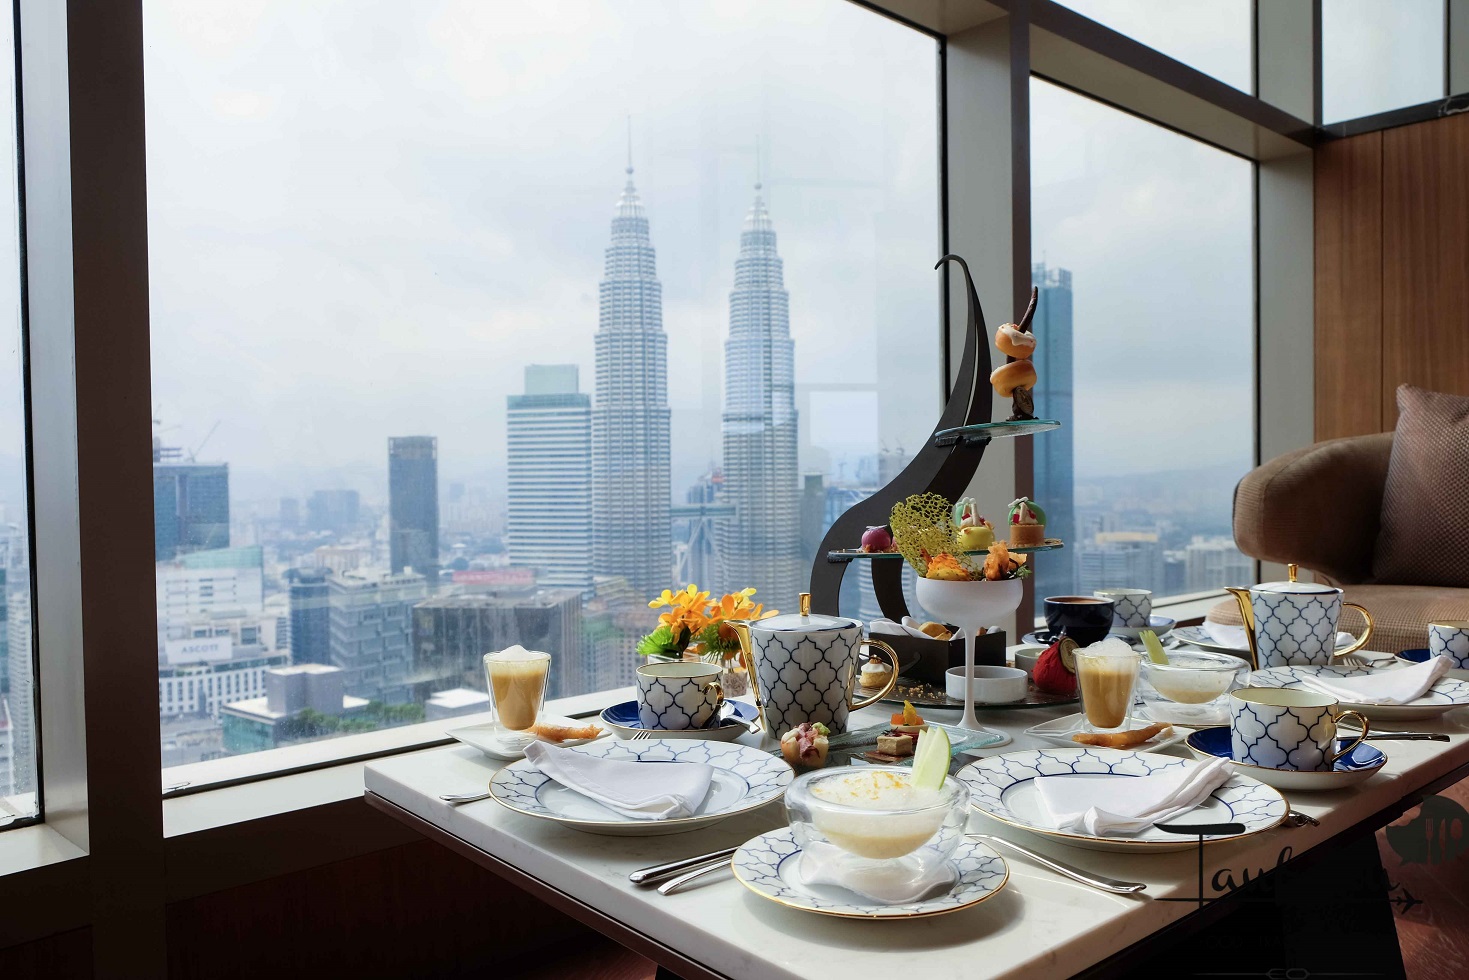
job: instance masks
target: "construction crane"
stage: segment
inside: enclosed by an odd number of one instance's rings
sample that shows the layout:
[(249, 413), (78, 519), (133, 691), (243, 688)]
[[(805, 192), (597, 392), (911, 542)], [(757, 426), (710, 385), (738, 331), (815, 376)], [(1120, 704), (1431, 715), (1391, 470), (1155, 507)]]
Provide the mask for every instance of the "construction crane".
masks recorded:
[(201, 441), (188, 454), (188, 458), (191, 463), (196, 462), (198, 453), (203, 449), (206, 444), (220, 425), (220, 420), (216, 420)]

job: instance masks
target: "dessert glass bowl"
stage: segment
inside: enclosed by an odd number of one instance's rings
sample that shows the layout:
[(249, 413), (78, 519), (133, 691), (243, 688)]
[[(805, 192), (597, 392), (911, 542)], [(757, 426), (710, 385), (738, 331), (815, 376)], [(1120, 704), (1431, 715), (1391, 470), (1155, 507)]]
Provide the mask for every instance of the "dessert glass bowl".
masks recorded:
[(1224, 654), (1180, 650), (1169, 652), (1169, 664), (1159, 664), (1144, 656), (1142, 663), (1145, 678), (1162, 697), (1179, 704), (1202, 704), (1210, 702), (1231, 690), (1241, 672), (1248, 669), (1248, 664), (1240, 658)]
[(784, 805), (797, 843), (805, 849), (813, 842), (831, 843), (855, 860), (878, 861), (908, 860), (925, 865), (950, 858), (962, 840), (968, 816), (969, 788), (961, 781), (949, 776), (938, 790), (918, 790), (911, 788), (911, 769), (894, 766), (862, 766), (813, 771), (797, 778), (786, 792)]

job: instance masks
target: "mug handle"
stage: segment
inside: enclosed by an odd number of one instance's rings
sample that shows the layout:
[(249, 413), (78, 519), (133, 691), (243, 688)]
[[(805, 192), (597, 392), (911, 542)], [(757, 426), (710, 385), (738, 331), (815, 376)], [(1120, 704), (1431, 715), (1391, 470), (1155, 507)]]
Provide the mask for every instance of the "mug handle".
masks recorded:
[(1333, 660), (1363, 649), (1371, 637), (1375, 624), (1373, 617), (1365, 607), (1356, 603), (1344, 602), (1341, 608), (1351, 608), (1356, 610), (1362, 615), (1366, 622), (1366, 627), (1362, 635), (1352, 644), (1346, 648), (1333, 652), (1331, 656)]
[(717, 716), (720, 709), (725, 700), (724, 694), (721, 683), (717, 681), (709, 681), (704, 684), (702, 689), (706, 692), (712, 688), (715, 692), (714, 713)]
[(1350, 753), (1369, 736), (1369, 724), (1367, 718), (1359, 712), (1354, 710), (1347, 710), (1339, 713), (1334, 720), (1338, 725), (1343, 718), (1351, 716), (1357, 720), (1362, 730), (1360, 735), (1350, 743), (1347, 747), (1329, 755), (1327, 764), (1332, 765), (1341, 757)]
[[(849, 702), (849, 710), (857, 710), (875, 703), (888, 695), (896, 684), (899, 668), (898, 657), (892, 648), (884, 641), (869, 638), (861, 641), (859, 648), (868, 646), (877, 648), (890, 660), (893, 669), (887, 682), (880, 692), (864, 700)], [(849, 691), (856, 668), (854, 664), (849, 670), (848, 687)]]

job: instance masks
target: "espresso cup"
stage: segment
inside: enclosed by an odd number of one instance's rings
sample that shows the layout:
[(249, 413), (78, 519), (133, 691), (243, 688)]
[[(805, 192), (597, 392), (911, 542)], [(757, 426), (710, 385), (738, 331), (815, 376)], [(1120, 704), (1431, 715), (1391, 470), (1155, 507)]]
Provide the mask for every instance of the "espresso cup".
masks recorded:
[(1112, 600), (1093, 596), (1055, 596), (1044, 599), (1044, 615), (1047, 626), (1053, 636), (1063, 633), (1084, 647), (1105, 638), (1112, 628), (1115, 605)]
[(1114, 603), (1114, 625), (1132, 628), (1145, 628), (1150, 625), (1151, 615), (1151, 591), (1138, 589), (1119, 588), (1095, 590), (1093, 596), (1110, 600)]
[(1446, 656), (1451, 660), (1455, 669), (1469, 669), (1469, 621), (1442, 621), (1429, 624), (1429, 647), (1430, 656)]
[[(1273, 769), (1304, 771), (1330, 771), (1338, 758), (1349, 753), (1366, 738), (1369, 730), (1367, 719), (1357, 711), (1339, 709), (1339, 702), (1330, 695), (1303, 689), (1264, 688), (1245, 688), (1231, 693), (1231, 748), (1233, 761)], [(1337, 729), (1340, 719), (1354, 717), (1362, 732), (1344, 748), (1337, 749)]]
[(645, 730), (679, 731), (703, 728), (715, 717), (724, 699), (722, 688), (718, 681), (721, 671), (718, 665), (695, 662), (674, 661), (647, 663), (637, 668), (639, 721)]

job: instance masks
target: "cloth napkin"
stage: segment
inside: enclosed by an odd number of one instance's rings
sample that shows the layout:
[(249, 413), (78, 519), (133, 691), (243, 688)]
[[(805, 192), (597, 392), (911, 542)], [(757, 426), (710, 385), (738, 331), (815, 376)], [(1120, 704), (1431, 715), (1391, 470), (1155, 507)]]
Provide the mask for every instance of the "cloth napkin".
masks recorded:
[(1194, 809), (1230, 778), (1233, 770), (1228, 760), (1217, 758), (1196, 766), (1180, 767), (1146, 776), (1064, 775), (1037, 777), (1035, 781), (1044, 816), (1055, 829), (1099, 836), (1113, 836), (1136, 833)]
[(925, 847), (919, 854), (916, 868), (911, 861), (856, 862), (850, 854), (831, 844), (819, 841), (812, 841), (803, 847), (797, 875), (805, 885), (834, 885), (847, 889), (873, 901), (888, 905), (899, 905), (919, 901), (949, 889), (958, 878), (949, 861), (939, 859), (936, 851)]
[[(1249, 648), (1244, 627), (1217, 623), (1206, 619), (1203, 624), (1206, 632), (1217, 643), (1243, 652)], [(1345, 632), (1337, 632), (1335, 646), (1338, 647), (1349, 644), (1356, 639), (1350, 634)]]
[[(888, 618), (882, 618), (871, 621), (869, 625), (869, 634), (887, 635), (910, 636), (917, 639), (930, 640), (935, 639), (922, 632), (918, 627), (922, 623), (910, 616), (905, 618), (899, 623)], [(962, 640), (964, 636), (964, 630), (957, 630), (950, 639)]]
[(1452, 661), (1446, 656), (1436, 656), (1418, 665), (1387, 670), (1379, 670), (1363, 675), (1345, 676), (1317, 674), (1302, 677), (1302, 682), (1312, 689), (1351, 703), (1388, 705), (1403, 704), (1416, 700), (1428, 691), (1440, 678), (1444, 677), (1452, 666)]
[(704, 763), (643, 762), (595, 758), (569, 748), (558, 748), (542, 742), (533, 742), (524, 749), (526, 758), (555, 782), (634, 819), (655, 820), (693, 816), (707, 795), (711, 784), (713, 768)]

